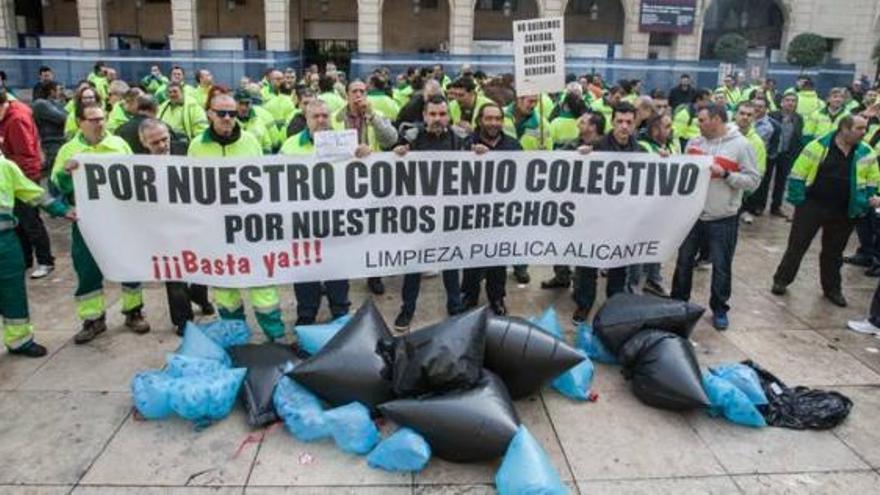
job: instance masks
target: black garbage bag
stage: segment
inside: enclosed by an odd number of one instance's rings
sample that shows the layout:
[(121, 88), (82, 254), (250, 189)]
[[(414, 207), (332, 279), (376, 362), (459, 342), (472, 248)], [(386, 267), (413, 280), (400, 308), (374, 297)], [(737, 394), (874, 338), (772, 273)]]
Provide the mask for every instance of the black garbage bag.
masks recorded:
[(655, 296), (626, 293), (620, 293), (609, 298), (595, 316), (593, 323), (594, 331), (612, 353), (618, 353), (621, 347), (634, 335), (643, 329), (654, 329), (668, 331), (688, 339), (696, 324), (705, 311), (704, 307), (688, 302)]
[(484, 306), (396, 339), (393, 344), (394, 349), (393, 372), (393, 392), (400, 397), (406, 397), (473, 387), (479, 380), (483, 366), (485, 343), (485, 323), (488, 309)]
[(384, 339), (390, 339), (391, 335), (385, 322), (372, 301), (368, 300), (358, 310), (350, 321), (315, 355), (299, 364), (290, 375), (296, 381), (335, 407), (354, 402), (360, 402), (370, 408), (393, 398), (391, 384), (387, 378), (390, 373), (386, 368), (386, 363), (376, 347)]
[(486, 349), (484, 366), (498, 375), (504, 381), (512, 398), (517, 399), (530, 395), (538, 391), (543, 384), (583, 361), (586, 357), (577, 350), (561, 340), (545, 332), (541, 328), (526, 320), (518, 317), (489, 316), (486, 325)]
[(272, 343), (248, 344), (230, 346), (227, 350), (235, 368), (247, 368), (247, 373), (239, 393), (242, 402), (246, 410), (248, 423), (254, 427), (262, 426), (278, 420), (274, 407), (273, 400), (274, 389), (281, 377), (292, 370), (300, 361), (291, 347), (282, 344)]
[(503, 382), (491, 372), (483, 370), (480, 381), (473, 389), (420, 398), (399, 399), (379, 405), (378, 409), (387, 418), (401, 425), (411, 428), (425, 438), (431, 447), (432, 452), (439, 457), (452, 462), (474, 462), (498, 458), (504, 454), (509, 443), (516, 433), (520, 422)]
[(833, 428), (842, 423), (848, 416), (854, 403), (847, 397), (835, 391), (827, 391), (798, 386), (791, 388), (769, 372), (749, 359), (742, 363), (754, 369), (757, 373), (768, 401), (766, 405), (757, 406), (768, 425), (796, 429), (808, 429), (821, 430)]
[(639, 400), (647, 405), (663, 409), (684, 410), (710, 406), (710, 402), (703, 389), (701, 372), (691, 344), (688, 340), (669, 332), (650, 329), (641, 331), (624, 344), (618, 357), (623, 367), (624, 376), (632, 380), (633, 392)]

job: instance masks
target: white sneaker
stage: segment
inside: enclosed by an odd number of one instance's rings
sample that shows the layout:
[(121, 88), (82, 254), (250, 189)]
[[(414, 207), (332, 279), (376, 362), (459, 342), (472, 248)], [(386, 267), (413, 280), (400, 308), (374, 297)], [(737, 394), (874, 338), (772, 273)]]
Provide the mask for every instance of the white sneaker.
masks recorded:
[(754, 216), (748, 212), (744, 212), (741, 216), (741, 221), (742, 219), (743, 223), (748, 224), (750, 225), (754, 223)]
[(869, 319), (862, 320), (851, 320), (847, 322), (848, 329), (861, 334), (874, 335), (880, 335), (880, 328), (871, 323)]
[(38, 265), (36, 269), (31, 272), (30, 279), (38, 279), (43, 278), (47, 276), (54, 270), (54, 266), (48, 265)]

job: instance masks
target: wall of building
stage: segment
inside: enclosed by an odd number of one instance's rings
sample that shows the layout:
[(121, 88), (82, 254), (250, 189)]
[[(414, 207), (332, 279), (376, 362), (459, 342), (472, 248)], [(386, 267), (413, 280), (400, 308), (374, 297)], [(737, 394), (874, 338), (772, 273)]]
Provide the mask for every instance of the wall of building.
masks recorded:
[(227, 9), (227, 0), (198, 0), (197, 14), (198, 18), (198, 31), (200, 36), (255, 36), (259, 38), (261, 47), (265, 46), (265, 16), (263, 2), (259, 0), (245, 0), (244, 3), (238, 2), (232, 10)]
[(113, 34), (140, 35), (145, 41), (164, 42), (167, 35), (172, 32), (172, 16), (170, 3), (152, 3), (144, 2), (140, 8), (132, 1), (115, 0), (106, 4), (107, 14), (107, 33)]
[(517, 3), (517, 9), (512, 12), (510, 16), (505, 16), (503, 11), (474, 10), (474, 26), (473, 35), (474, 39), (485, 40), (513, 40), (512, 22), (518, 20), (529, 19), (539, 17), (538, 3), (534, 0), (519, 0)]
[(50, 0), (49, 5), (42, 7), (43, 21), (43, 34), (56, 35), (66, 35), (79, 36), (79, 26), (77, 8), (77, 4), (75, 0)]
[(384, 0), (381, 17), (382, 33), (382, 51), (389, 52), (404, 52), (439, 51), (441, 43), (449, 44), (450, 34), (450, 7), (447, 0), (439, 0), (436, 9), (423, 9), (417, 14), (413, 13), (411, 0)]
[(590, 42), (621, 43), (623, 38), (625, 15), (623, 7), (619, 0), (600, 0), (596, 2), (598, 14), (596, 20), (592, 20), (588, 14), (576, 13), (572, 10), (572, 5), (567, 5), (565, 13), (565, 39), (569, 42)]

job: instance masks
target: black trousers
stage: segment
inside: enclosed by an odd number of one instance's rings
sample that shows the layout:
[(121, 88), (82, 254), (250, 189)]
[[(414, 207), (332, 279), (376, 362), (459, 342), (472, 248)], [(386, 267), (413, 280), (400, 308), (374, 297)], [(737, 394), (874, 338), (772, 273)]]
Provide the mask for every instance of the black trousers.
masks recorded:
[(192, 303), (196, 303), (203, 308), (210, 304), (208, 297), (208, 290), (207, 286), (196, 284), (190, 284), (183, 282), (167, 282), (166, 287), (170, 316), (173, 324), (178, 327), (183, 325), (188, 321), (192, 321), (194, 317), (192, 309)]
[(506, 294), (505, 289), (507, 274), (505, 266), (470, 268), (463, 270), (462, 289), (465, 306), (477, 306), (479, 299), (481, 281), (485, 278), (486, 282), (486, 292), (488, 300), (491, 302), (503, 301)]
[(772, 194), (770, 211), (777, 211), (781, 208), (789, 173), (796, 157), (786, 154), (782, 154), (767, 162), (767, 169), (757, 190), (744, 201), (744, 207), (749, 211), (755, 213), (760, 213), (765, 209), (772, 180)]
[(51, 245), (49, 236), (37, 207), (29, 205), (20, 201), (15, 201), (13, 212), (19, 221), (16, 229), (16, 233), (21, 244), (24, 255), (26, 268), (32, 268), (35, 256), (38, 264), (54, 266), (54, 258), (51, 252)]
[(825, 293), (837, 293), (841, 291), (841, 277), (840, 272), (843, 252), (856, 223), (844, 212), (836, 211), (808, 199), (803, 205), (796, 207), (786, 250), (774, 276), (774, 283), (785, 286), (793, 282), (799, 269), (802, 259), (820, 228), (822, 229), (820, 260), (820, 279), (822, 288)]

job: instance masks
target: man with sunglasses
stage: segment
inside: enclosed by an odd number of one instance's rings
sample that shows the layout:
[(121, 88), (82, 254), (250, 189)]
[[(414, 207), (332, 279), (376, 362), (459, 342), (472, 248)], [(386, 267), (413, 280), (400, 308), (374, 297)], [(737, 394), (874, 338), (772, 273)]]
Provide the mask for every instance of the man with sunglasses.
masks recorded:
[[(123, 139), (117, 136), (106, 134), (106, 113), (96, 102), (77, 107), (76, 116), (80, 132), (74, 138), (59, 149), (51, 175), (52, 181), (71, 204), (75, 204), (73, 182), (71, 173), (79, 164), (71, 157), (81, 153), (132, 154), (131, 149)], [(105, 314), (105, 301), (103, 295), (103, 275), (84, 241), (76, 223), (72, 227), (71, 254), (78, 281), (75, 297), (78, 317), (83, 321), (80, 331), (73, 337), (76, 344), (85, 344), (107, 330)], [(122, 283), (122, 311), (125, 316), (125, 326), (138, 334), (150, 332), (150, 326), (142, 314), (143, 304), (143, 293), (140, 283)]]
[[(257, 157), (263, 155), (262, 147), (257, 138), (242, 128), (237, 120), (238, 106), (233, 96), (226, 92), (219, 92), (212, 97), (208, 105), (207, 116), (211, 125), (191, 142), (187, 154), (193, 157)], [(281, 318), (279, 291), (276, 286), (249, 288), (250, 299), (259, 325), (270, 340), (278, 339), (284, 337), (284, 325)], [(221, 288), (214, 288), (214, 298), (222, 318), (245, 320), (245, 315), (241, 295), (239, 289)]]

